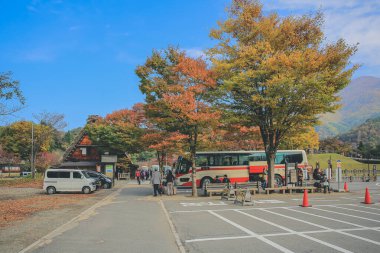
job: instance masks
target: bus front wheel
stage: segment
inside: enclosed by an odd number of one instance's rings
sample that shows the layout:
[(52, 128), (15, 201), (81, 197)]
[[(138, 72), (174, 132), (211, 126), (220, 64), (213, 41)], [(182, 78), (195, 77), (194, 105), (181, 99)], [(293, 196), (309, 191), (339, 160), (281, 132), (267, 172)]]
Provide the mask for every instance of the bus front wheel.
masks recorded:
[(201, 181), (201, 188), (204, 189), (205, 189), (207, 183), (208, 184), (212, 182), (212, 178), (208, 177), (204, 177)]
[(275, 174), (275, 183), (276, 183), (278, 187), (282, 187), (283, 185), (283, 179), (281, 175), (277, 174)]

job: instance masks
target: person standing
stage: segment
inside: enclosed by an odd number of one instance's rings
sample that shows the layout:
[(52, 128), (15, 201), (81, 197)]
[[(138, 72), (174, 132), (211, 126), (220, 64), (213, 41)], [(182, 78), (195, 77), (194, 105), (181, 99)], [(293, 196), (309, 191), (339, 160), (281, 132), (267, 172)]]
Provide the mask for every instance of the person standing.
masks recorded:
[(141, 184), (140, 179), (140, 171), (138, 170), (136, 170), (136, 174), (135, 175), (139, 185)]
[(155, 168), (153, 173), (152, 174), (152, 178), (151, 180), (153, 185), (154, 195), (154, 196), (158, 196), (157, 195), (159, 189), (159, 185), (161, 184), (161, 175), (159, 171)]
[(169, 196), (174, 194), (173, 183), (175, 179), (175, 177), (173, 175), (171, 170), (168, 170), (167, 177), (166, 175), (167, 189), (167, 195), (169, 195)]

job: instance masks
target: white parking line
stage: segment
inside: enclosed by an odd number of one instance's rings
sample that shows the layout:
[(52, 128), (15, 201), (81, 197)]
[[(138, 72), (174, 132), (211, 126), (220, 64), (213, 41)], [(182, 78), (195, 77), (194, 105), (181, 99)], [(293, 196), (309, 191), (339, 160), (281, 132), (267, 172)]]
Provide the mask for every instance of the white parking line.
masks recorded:
[[(293, 217), (281, 214), (267, 210), (262, 210), (266, 212), (267, 212), (284, 217), (290, 219), (294, 220), (308, 224), (319, 227), (324, 229), (329, 230), (332, 232), (335, 232), (341, 234), (358, 239), (375, 244), (380, 246), (380, 242), (375, 241), (367, 238), (362, 237), (348, 233), (330, 228), (317, 224), (303, 220)], [(337, 248), (343, 249), (338, 246), (330, 244), (330, 245), (326, 245), (329, 243), (321, 241), (323, 242), (319, 242), (327, 246), (331, 247), (340, 251), (342, 251)]]
[[(339, 220), (329, 217), (319, 215), (311, 213), (304, 212), (299, 210), (296, 210), (292, 208), (282, 208), (284, 209), (300, 213), (312, 216), (321, 218), (338, 222), (354, 226), (362, 228), (367, 228), (367, 227), (357, 224), (341, 220)], [(369, 227), (368, 229), (370, 229)]]
[[(243, 208), (234, 208), (216, 209), (211, 209), (193, 210), (188, 210), (172, 211), (168, 212), (171, 213), (195, 213), (199, 212), (218, 211), (218, 212), (225, 211), (230, 211), (239, 210), (243, 211), (247, 210), (264, 209), (268, 210), (280, 208), (289, 208), (287, 207), (295, 208), (300, 206), (298, 205), (296, 206), (283, 206), (267, 207), (265, 208), (261, 207)], [(336, 206), (340, 206), (353, 205), (355, 204), (351, 204), (345, 203), (347, 204), (339, 204), (331, 205), (325, 204), (317, 205), (313, 205), (313, 207)], [(376, 203), (372, 205), (372, 206), (377, 204)]]
[[(339, 251), (347, 253), (352, 251), (350, 251), (345, 249), (338, 246), (318, 239), (299, 232), (293, 230), (274, 223), (261, 218), (259, 219), (258, 218), (253, 216), (253, 215), (243, 213), (243, 212), (238, 211), (238, 212), (246, 215), (252, 218), (260, 220), (261, 221), (276, 227), (287, 231), (293, 233), (295, 233), (300, 236), (316, 242)], [(302, 222), (307, 223), (314, 226), (322, 228), (328, 231), (332, 231), (331, 229), (317, 224), (313, 224), (309, 222), (308, 222), (284, 215), (280, 214), (267, 210), (261, 210), (263, 211), (278, 215), (295, 220), (302, 221)]]
[(360, 210), (347, 208), (343, 207), (334, 206), (334, 208), (336, 208), (341, 209), (354, 211), (364, 213), (376, 215), (380, 215), (380, 213), (376, 213), (364, 211)]
[(356, 218), (360, 219), (367, 220), (375, 222), (380, 223), (380, 220), (376, 220), (368, 218), (358, 216), (354, 215), (347, 214), (345, 213), (337, 212), (329, 210), (321, 209), (322, 208), (310, 207), (313, 209), (327, 212), (331, 213), (340, 214), (338, 215), (343, 215)]
[(288, 253), (292, 253), (294, 251), (289, 250), (286, 248), (264, 237), (255, 233), (252, 231), (230, 220), (212, 211), (209, 211), (209, 213), (217, 217), (226, 222), (239, 229), (252, 236), (264, 242), (281, 251), (282, 252)]
[(362, 208), (376, 210), (380, 211), (380, 208), (369, 207), (367, 206), (360, 205), (354, 204), (350, 204), (350, 206), (354, 206)]

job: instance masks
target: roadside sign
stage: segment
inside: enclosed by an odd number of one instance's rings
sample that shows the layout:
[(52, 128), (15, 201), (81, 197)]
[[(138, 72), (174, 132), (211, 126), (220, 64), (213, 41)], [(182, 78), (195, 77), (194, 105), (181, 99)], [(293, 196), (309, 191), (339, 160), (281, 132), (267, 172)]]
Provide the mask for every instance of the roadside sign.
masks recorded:
[(337, 160), (337, 168), (341, 168), (341, 160)]

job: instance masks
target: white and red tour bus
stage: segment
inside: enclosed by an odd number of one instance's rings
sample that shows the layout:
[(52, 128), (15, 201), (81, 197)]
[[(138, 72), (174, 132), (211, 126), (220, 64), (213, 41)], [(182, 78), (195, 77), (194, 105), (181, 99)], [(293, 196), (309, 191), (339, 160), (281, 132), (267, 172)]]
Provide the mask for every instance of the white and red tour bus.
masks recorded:
[[(225, 174), (230, 179), (231, 183), (238, 182), (258, 181), (263, 174), (267, 167), (266, 155), (264, 151), (212, 151), (208, 152), (197, 152), (196, 157), (196, 181), (197, 187), (202, 187), (207, 183), (213, 182), (213, 179), (217, 176), (222, 178)], [(280, 150), (276, 152), (275, 165), (275, 179), (278, 185), (282, 184), (285, 177), (285, 162), (296, 164), (297, 162), (297, 167), (305, 169), (308, 165), (306, 153), (304, 150)], [(179, 156), (175, 166), (176, 182), (177, 186), (192, 186), (192, 173), (191, 162), (185, 158)]]

